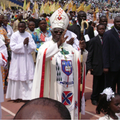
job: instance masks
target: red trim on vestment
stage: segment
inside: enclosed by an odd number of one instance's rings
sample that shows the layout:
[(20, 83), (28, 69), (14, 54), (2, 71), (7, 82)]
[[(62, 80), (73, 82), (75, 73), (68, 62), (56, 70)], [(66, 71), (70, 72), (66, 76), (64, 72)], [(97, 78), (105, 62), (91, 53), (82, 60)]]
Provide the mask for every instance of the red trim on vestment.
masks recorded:
[(78, 62), (78, 118), (79, 118), (80, 106), (81, 108), (80, 101), (81, 103), (80, 98), (80, 90), (81, 78), (81, 67), (79, 59), (78, 60), (77, 64)]
[(43, 58), (42, 69), (41, 84), (40, 93), (40, 97), (43, 97), (44, 91), (44, 84), (45, 72), (45, 63), (46, 55), (47, 47), (44, 52)]
[(2, 59), (6, 61), (7, 63), (7, 60), (6, 60), (4, 55), (1, 53), (2, 57)]
[(83, 82), (82, 93), (82, 97), (85, 89), (85, 74), (86, 76), (85, 72), (86, 74), (85, 69), (85, 63), (84, 65), (84, 69), (83, 78)]

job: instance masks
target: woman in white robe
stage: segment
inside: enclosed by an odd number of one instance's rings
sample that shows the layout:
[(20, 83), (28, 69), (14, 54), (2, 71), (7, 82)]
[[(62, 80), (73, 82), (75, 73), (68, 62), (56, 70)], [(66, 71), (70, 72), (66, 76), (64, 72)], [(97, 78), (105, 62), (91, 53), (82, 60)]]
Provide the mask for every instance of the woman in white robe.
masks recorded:
[[(2, 39), (0, 39), (0, 69), (2, 65), (3, 66), (6, 66), (8, 54), (7, 56), (7, 49), (4, 42), (3, 43)], [(1, 102), (5, 101), (4, 100), (3, 88), (2, 77), (1, 70), (0, 73), (0, 120), (2, 116), (1, 107)]]
[(31, 34), (25, 31), (25, 29), (26, 27), (24, 22), (20, 22), (18, 26), (18, 31), (12, 34), (10, 42), (10, 47), (12, 52), (11, 61), (9, 72), (9, 78), (7, 91), (6, 96), (6, 98), (11, 98), (11, 100), (15, 100), (19, 99), (26, 100), (30, 100), (31, 96), (31, 92), (33, 79), (34, 71), (34, 64), (33, 59), (31, 53), (33, 51), (36, 49), (36, 46), (33, 39), (32, 38)]

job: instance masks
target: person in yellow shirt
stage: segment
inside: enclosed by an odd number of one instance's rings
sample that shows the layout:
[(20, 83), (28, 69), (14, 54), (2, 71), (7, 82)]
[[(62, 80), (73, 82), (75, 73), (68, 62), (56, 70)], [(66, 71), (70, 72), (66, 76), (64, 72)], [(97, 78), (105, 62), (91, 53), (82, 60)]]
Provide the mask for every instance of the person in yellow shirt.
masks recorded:
[(18, 29), (18, 26), (19, 22), (23, 19), (23, 15), (22, 14), (18, 14), (17, 19), (14, 23), (13, 26), (13, 30), (15, 33)]

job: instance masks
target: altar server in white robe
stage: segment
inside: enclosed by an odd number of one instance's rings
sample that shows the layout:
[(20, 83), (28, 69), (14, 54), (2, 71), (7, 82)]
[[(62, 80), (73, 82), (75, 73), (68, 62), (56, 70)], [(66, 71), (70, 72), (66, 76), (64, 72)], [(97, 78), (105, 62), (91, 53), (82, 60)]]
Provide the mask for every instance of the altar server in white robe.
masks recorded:
[[(8, 55), (7, 53), (7, 49), (5, 45), (5, 44), (1, 38), (0, 36), (0, 69), (1, 67), (2, 66), (4, 66), (5, 67), (7, 63), (7, 59)], [(1, 69), (0, 72), (0, 120), (2, 116), (1, 103), (2, 102), (4, 101), (3, 85), (2, 78)]]
[[(48, 41), (42, 45), (39, 49), (37, 58), (35, 71), (33, 83), (32, 95), (32, 99), (42, 97), (46, 97), (54, 99), (59, 101), (63, 103), (67, 107), (71, 114), (72, 119), (78, 119), (80, 108), (80, 59), (80, 54), (81, 52), (75, 49), (70, 45), (64, 42), (67, 38), (68, 37), (64, 37), (69, 21), (69, 19), (67, 15), (63, 10), (62, 8), (57, 9), (52, 15), (50, 19), (51, 26), (52, 28), (51, 33), (52, 31), (52, 40)], [(85, 64), (87, 56), (87, 51), (83, 48), (85, 48), (85, 44), (83, 40), (80, 43), (80, 48), (84, 49), (83, 56), (83, 62), (84, 70), (83, 75), (85, 79)]]
[(26, 27), (26, 23), (24, 22), (20, 22), (18, 25), (18, 31), (15, 32), (11, 37), (10, 43), (10, 47), (12, 52), (11, 61), (9, 72), (9, 78), (7, 91), (6, 96), (6, 98), (11, 98), (11, 100), (15, 100), (19, 99), (26, 100), (30, 100), (31, 96), (32, 85), (33, 81), (34, 69), (34, 64), (33, 59), (31, 53), (33, 51), (36, 49), (36, 46), (33, 39), (32, 38), (31, 34), (25, 31)]

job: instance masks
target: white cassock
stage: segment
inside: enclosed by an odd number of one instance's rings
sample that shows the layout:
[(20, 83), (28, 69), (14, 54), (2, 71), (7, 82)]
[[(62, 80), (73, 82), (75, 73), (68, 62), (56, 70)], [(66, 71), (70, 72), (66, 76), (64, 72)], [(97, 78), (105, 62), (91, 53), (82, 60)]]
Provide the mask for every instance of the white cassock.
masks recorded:
[[(39, 48), (36, 64), (36, 67), (34, 76), (32, 92), (32, 99), (38, 98), (41, 97), (46, 97), (54, 99), (59, 101), (63, 103), (67, 107), (71, 114), (72, 119), (78, 119), (78, 113), (79, 109), (78, 106), (80, 105), (79, 98), (80, 92), (79, 88), (80, 86), (78, 82), (80, 82), (80, 51), (78, 51), (75, 49), (70, 45), (66, 43), (63, 44), (63, 51), (65, 51), (65, 57), (61, 52), (62, 48), (58, 48), (57, 43), (55, 43), (51, 40), (46, 42)], [(83, 59), (84, 73), (84, 80), (85, 78), (85, 64), (87, 57), (87, 51), (85, 50), (83, 54)], [(66, 60), (65, 58), (66, 56)]]
[[(4, 42), (3, 43), (2, 39), (0, 39), (0, 69), (1, 67), (1, 66), (5, 66), (7, 62), (7, 56), (8, 58), (7, 49)], [(5, 101), (4, 100), (3, 87), (2, 78), (1, 69), (0, 72), (0, 120), (2, 116), (1, 109), (1, 102)]]
[[(33, 39), (32, 38), (31, 34), (25, 31), (24, 33), (20, 33), (18, 30), (17, 32), (13, 33), (11, 37), (10, 43), (10, 47), (12, 52), (11, 61), (9, 72), (9, 74), (8, 78), (9, 78), (7, 91), (6, 96), (6, 98), (11, 98), (11, 100), (21, 99), (24, 100), (30, 100), (31, 96), (32, 85), (33, 81), (34, 69), (34, 64), (33, 59), (31, 53), (33, 51), (36, 49), (36, 46)], [(30, 38), (29, 39), (29, 41), (28, 46), (23, 44), (23, 42), (26, 37)]]

